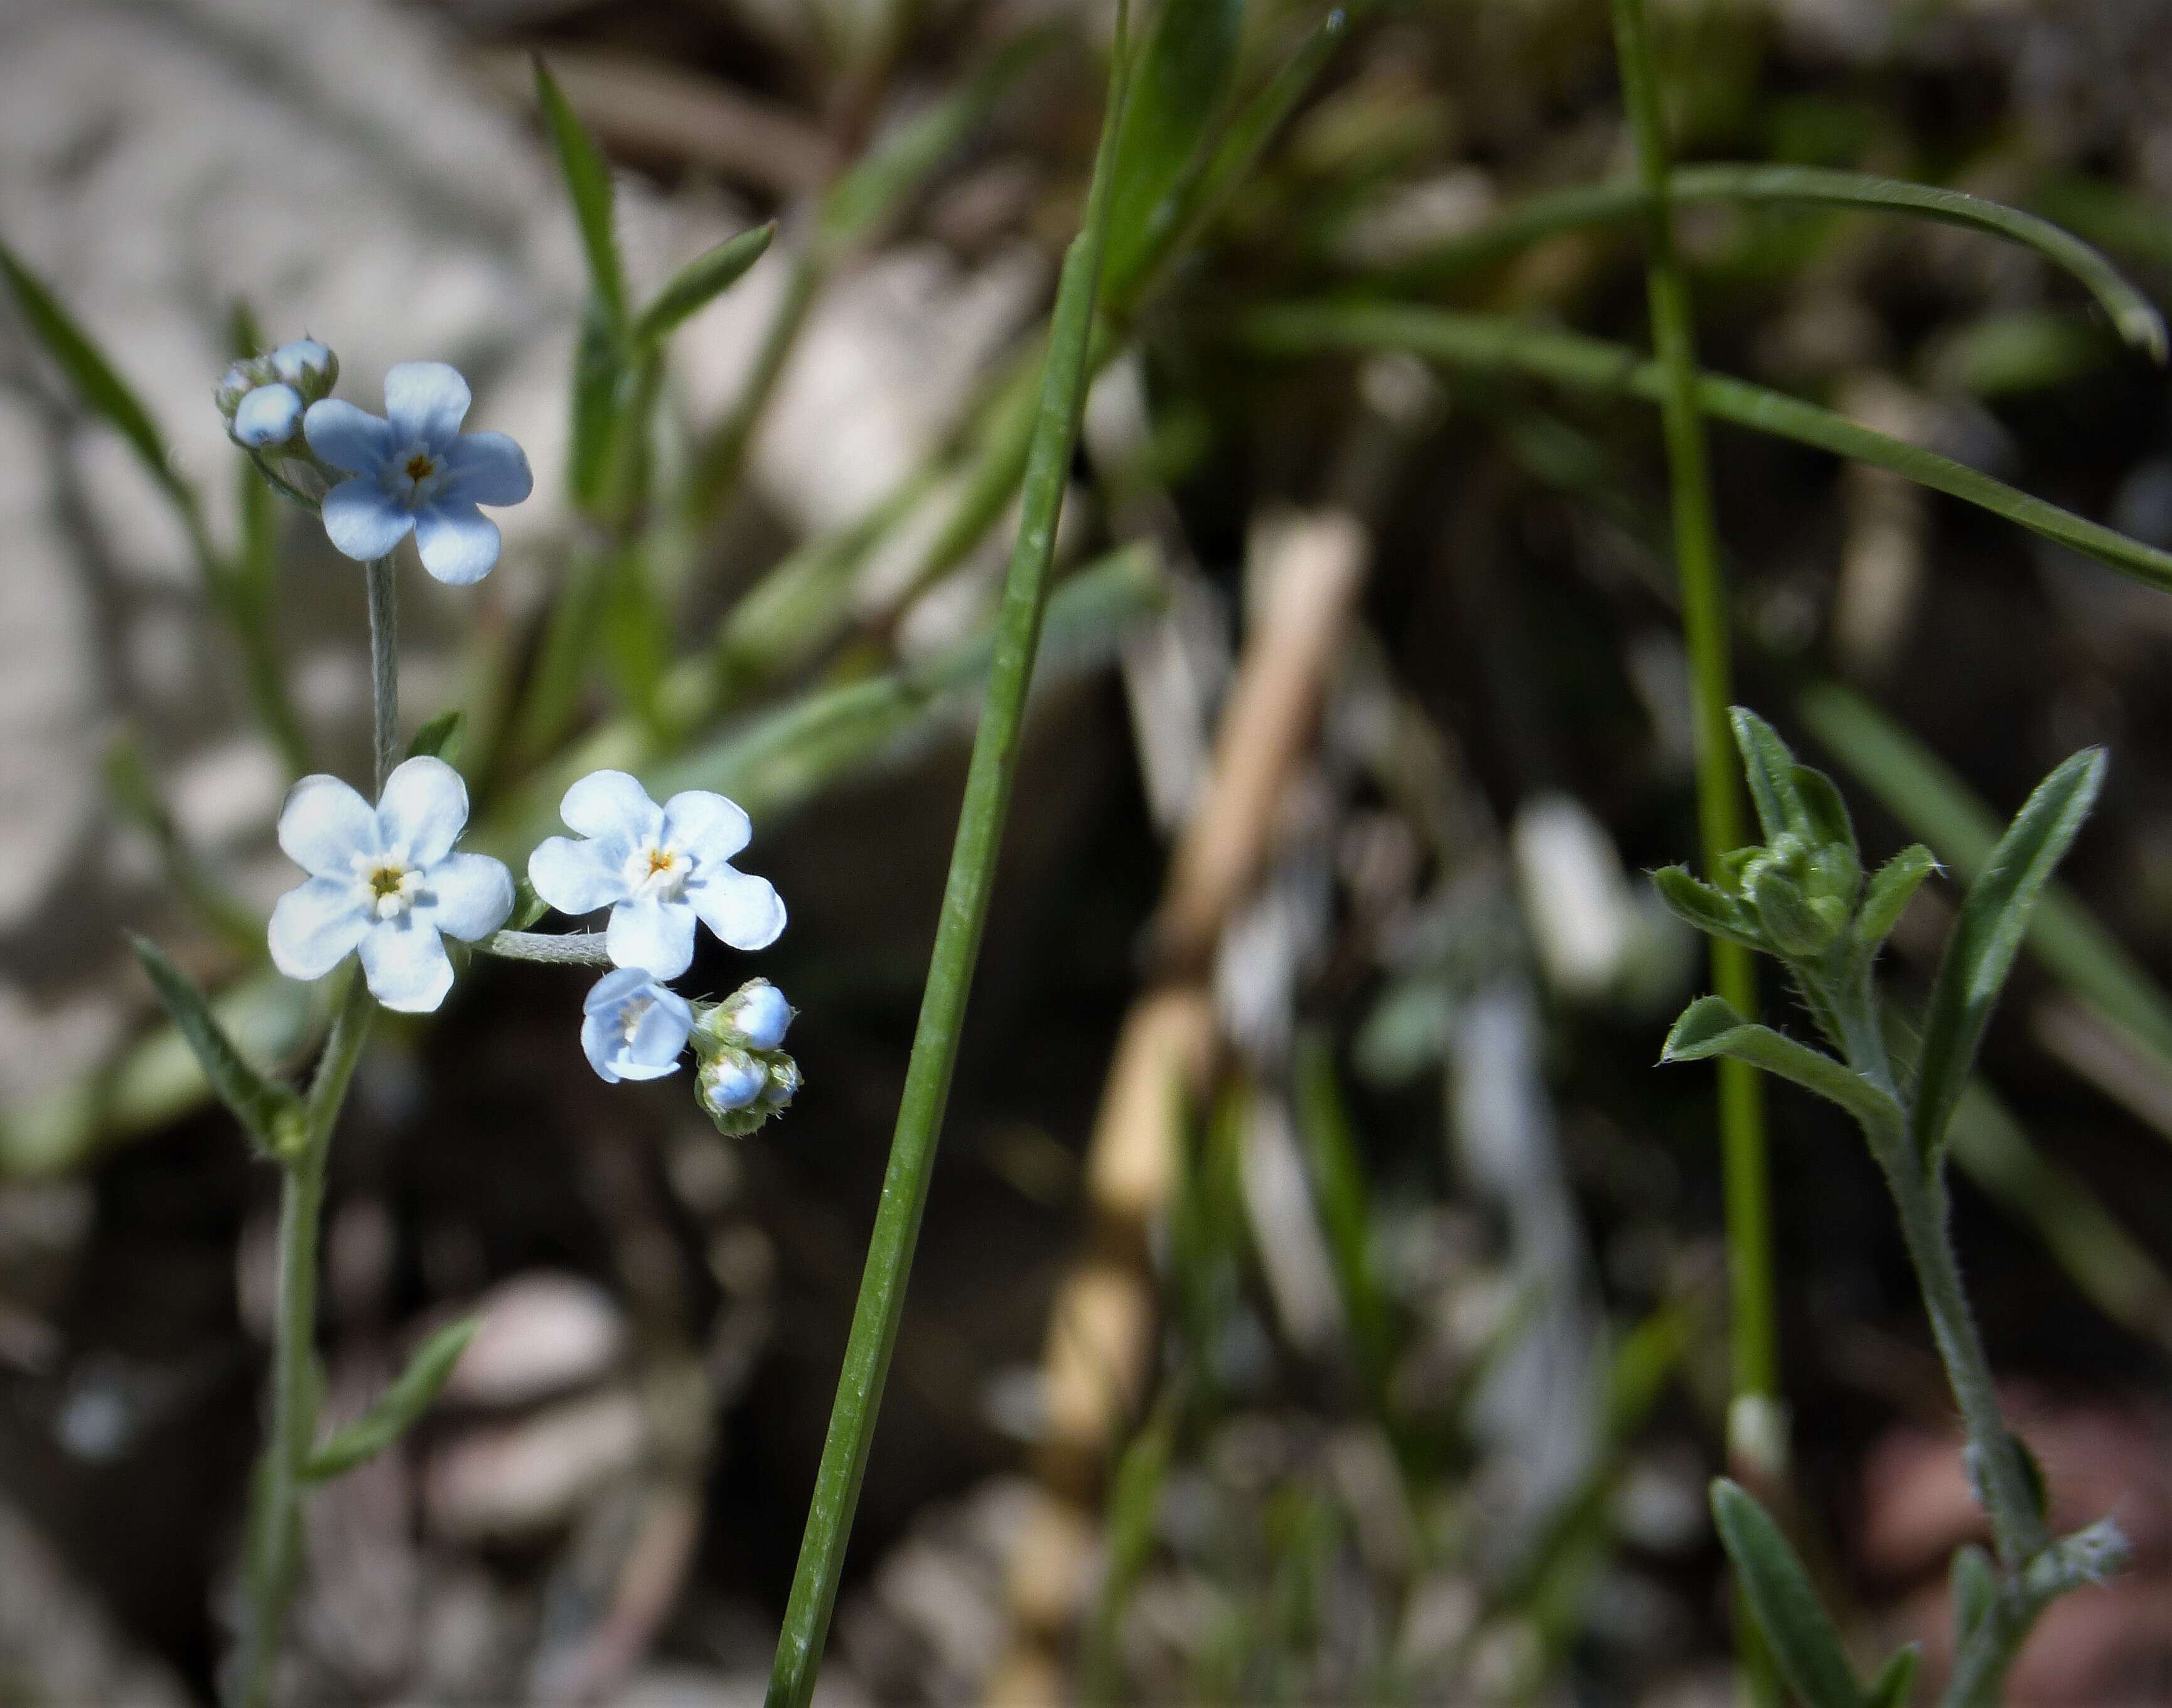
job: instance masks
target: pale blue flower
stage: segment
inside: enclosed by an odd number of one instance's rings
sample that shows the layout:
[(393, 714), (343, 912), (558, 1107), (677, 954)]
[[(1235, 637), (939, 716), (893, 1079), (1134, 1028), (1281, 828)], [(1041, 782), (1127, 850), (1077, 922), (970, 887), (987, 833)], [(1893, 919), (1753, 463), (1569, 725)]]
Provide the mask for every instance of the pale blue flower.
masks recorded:
[(326, 395), (336, 382), (340, 365), (334, 353), (319, 341), (306, 337), (282, 345), (271, 353), (268, 361), (280, 379), (314, 401)]
[(325, 774), (304, 777), (290, 790), (278, 822), (278, 844), (310, 877), (280, 899), (272, 916), (268, 938), (272, 961), (281, 972), (299, 980), (320, 979), (357, 949), (370, 991), (384, 1007), (412, 1013), (435, 1011), (450, 988), (454, 974), (440, 933), (471, 943), (497, 931), (512, 910), (514, 888), (506, 867), (490, 857), (453, 851), (470, 812), (465, 787), (456, 771), (438, 758), (418, 755), (394, 770), (375, 808), (341, 780)]
[(234, 410), (231, 425), (232, 437), (240, 444), (255, 449), (290, 442), (303, 418), (304, 403), (299, 394), (292, 384), (279, 383), (255, 387), (240, 398)]
[(722, 795), (698, 791), (681, 792), (659, 808), (630, 774), (607, 770), (591, 773), (572, 786), (562, 802), (562, 818), (582, 839), (551, 837), (536, 847), (529, 862), (529, 878), (539, 897), (564, 914), (578, 916), (610, 907), (605, 944), (613, 963), (622, 968), (642, 968), (662, 980), (678, 977), (692, 964), (696, 918), (728, 946), (751, 952), (775, 941), (787, 921), (784, 905), (768, 880), (739, 872), (728, 862), (750, 841), (751, 825), (745, 812)]
[(774, 985), (763, 979), (749, 980), (721, 1004), (717, 1016), (724, 1029), (755, 1050), (775, 1051), (782, 1044), (795, 1012)]
[(481, 580), (497, 561), (502, 543), (498, 529), (476, 507), (514, 505), (530, 496), (533, 479), (524, 454), (513, 438), (497, 432), (460, 433), (472, 396), (465, 380), (446, 363), (422, 362), (396, 364), (385, 377), (386, 418), (379, 418), (341, 400), (325, 399), (309, 406), (303, 426), (309, 446), (321, 459), (355, 477), (334, 486), (322, 500), (322, 520), (333, 545), (361, 561), (383, 558), (412, 530), (424, 568), (441, 582), (460, 586)]
[(621, 968), (607, 974), (592, 990), (583, 1004), (583, 1048), (597, 1074), (607, 1082), (654, 1079), (675, 1072), (694, 1025), (692, 1010), (685, 1001), (640, 968)]

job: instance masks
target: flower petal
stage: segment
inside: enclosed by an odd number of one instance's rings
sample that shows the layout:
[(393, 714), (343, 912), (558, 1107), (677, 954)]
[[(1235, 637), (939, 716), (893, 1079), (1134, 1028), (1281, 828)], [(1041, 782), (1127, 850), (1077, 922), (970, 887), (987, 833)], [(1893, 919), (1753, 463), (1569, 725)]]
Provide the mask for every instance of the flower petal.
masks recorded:
[(470, 389), (463, 377), (449, 365), (436, 362), (411, 362), (397, 364), (387, 372), (384, 388), (388, 416), (395, 436), (403, 441), (419, 440), (431, 450), (442, 452), (454, 438), (472, 401)]
[(620, 903), (612, 910), (606, 931), (606, 948), (616, 965), (642, 967), (661, 980), (675, 978), (685, 972), (692, 961), (696, 921), (695, 910), (685, 902), (663, 902), (652, 898), (640, 898)]
[(693, 857), (697, 869), (728, 862), (751, 841), (751, 824), (745, 812), (723, 795), (703, 791), (688, 791), (672, 796), (664, 805), (664, 839), (668, 846)]
[(726, 944), (744, 951), (757, 950), (771, 945), (783, 931), (788, 916), (782, 900), (770, 881), (725, 866), (698, 871), (685, 891), (687, 900), (710, 930)]
[(632, 1038), (626, 1041), (617, 1068), (622, 1078), (653, 1079), (675, 1072), (691, 1033), (693, 1020), (690, 1006), (675, 993), (658, 986), (651, 991), (651, 1004), (637, 1021)]
[(653, 976), (638, 966), (613, 969), (596, 982), (582, 1005), (584, 1014), (593, 1015), (607, 1012), (613, 1012), (629, 997), (654, 983)]
[(388, 422), (343, 400), (324, 399), (310, 406), (304, 418), (304, 432), (309, 447), (326, 462), (352, 475), (374, 476), (392, 454), (392, 429)]
[(359, 902), (354, 884), (317, 876), (282, 896), (272, 911), (267, 935), (271, 958), (277, 969), (289, 978), (309, 981), (324, 976), (354, 950), (371, 921)]
[(449, 855), (468, 820), (470, 807), (466, 787), (459, 772), (440, 758), (421, 755), (401, 762), (386, 778), (376, 814), (382, 847), (417, 867), (430, 867)]
[(448, 585), (469, 586), (486, 577), (498, 560), (503, 540), (497, 526), (462, 496), (441, 499), (422, 508), (415, 516), (417, 546), (424, 568), (435, 578)]
[(333, 487), (322, 501), (321, 516), (328, 537), (336, 550), (355, 560), (367, 561), (387, 556), (414, 525), (415, 517), (390, 497), (374, 477), (356, 477)]
[(519, 503), (530, 495), (533, 486), (532, 473), (524, 449), (508, 434), (491, 432), (463, 434), (444, 453), (449, 476), (443, 490), (449, 496), (472, 504), (504, 506)]
[(359, 793), (337, 776), (315, 773), (298, 780), (288, 793), (278, 819), (277, 839), (281, 849), (312, 877), (352, 882), (356, 855), (374, 855), (380, 851), (376, 814)]
[(438, 1009), (453, 984), (453, 969), (437, 928), (414, 910), (394, 920), (374, 921), (359, 940), (361, 961), (370, 992), (384, 1007), (401, 1012), (431, 1012)]
[(626, 850), (659, 834), (664, 815), (636, 778), (619, 770), (600, 770), (589, 774), (573, 784), (562, 800), (561, 817), (568, 826), (582, 835), (601, 838), (616, 833), (624, 837)]
[(255, 388), (243, 399), (234, 411), (233, 424), (234, 437), (244, 445), (254, 448), (283, 443), (291, 438), (303, 412), (301, 396), (291, 385), (282, 384)]
[(498, 929), (511, 912), (514, 898), (512, 878), (505, 865), (491, 857), (471, 853), (454, 853), (427, 868), (423, 876), (423, 894), (428, 897), (427, 917), (438, 930), (460, 940), (475, 943)]
[(589, 841), (553, 836), (539, 844), (528, 860), (528, 879), (540, 898), (561, 912), (575, 917), (627, 900), (629, 892), (623, 876), (624, 856), (614, 858), (610, 839)]
[(607, 1083), (618, 1083), (621, 1077), (617, 1066), (623, 1050), (623, 1039), (616, 1013), (610, 1009), (585, 1012), (579, 1035), (583, 1052), (597, 1075)]

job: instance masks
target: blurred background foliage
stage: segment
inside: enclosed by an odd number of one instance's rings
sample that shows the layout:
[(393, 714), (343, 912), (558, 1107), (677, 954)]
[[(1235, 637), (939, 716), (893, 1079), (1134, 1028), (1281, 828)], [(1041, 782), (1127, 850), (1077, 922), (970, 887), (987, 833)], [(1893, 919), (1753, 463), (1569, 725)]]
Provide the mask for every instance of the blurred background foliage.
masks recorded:
[[(1731, 1689), (1719, 1556), (1704, 1515), (1728, 1394), (1712, 1088), (1652, 1067), (1697, 949), (1659, 913), (1637, 874), (1695, 847), (1690, 729), (1655, 417), (1613, 357), (1547, 366), (1508, 329), (1647, 344), (1634, 201), (1605, 8), (1592, 0), (1350, 6), (1332, 14), (1282, 0), (1167, 5), (1143, 29), (1094, 357), (1099, 377), (1064, 520), (1057, 591), (1015, 811), (890, 1392), (825, 1677), (828, 1699), (1691, 1702)], [(533, 327), (553, 379), (503, 352), (480, 374), (478, 423), (514, 432), (547, 464), (533, 529), (472, 610), (416, 585), (425, 682), (465, 713), (480, 846), (517, 861), (571, 776), (602, 763), (720, 790), (751, 812), (793, 929), (763, 966), (803, 1009), (789, 1119), (722, 1146), (675, 1086), (606, 1093), (571, 1049), (575, 989), (481, 964), (428, 1031), (388, 1028), (367, 1063), (335, 1157), (324, 1345), (336, 1411), (456, 1308), (487, 1323), (434, 1418), (312, 1515), (297, 1700), (749, 1701), (766, 1677), (895, 1106), (1007, 545), (1058, 247), (1078, 225), (1105, 70), (1103, 8), (902, 0), (474, 0), (381, 8), (24, 7), (16, 40), (94, 73), (174, 30), (253, 89), (309, 89), (295, 40), (379, 51), (386, 111), (423, 139), (496, 125), (506, 215), (551, 235), (500, 245), (523, 282), (479, 317)], [(1680, 216), (1704, 363), (2099, 521), (2142, 545), (2021, 518), (1723, 422), (1713, 456), (1739, 662), (1738, 693), (1832, 771), (1868, 854), (1920, 838), (1965, 878), (2027, 787), (2058, 757), (2110, 746), (2113, 775), (1964, 1105), (1959, 1238), (1993, 1356), (2035, 1431), (2056, 1505), (2117, 1508), (2138, 1549), (2120, 1586), (2063, 1603), (2035, 1640), (2016, 1693), (2033, 1700), (2172, 1700), (2172, 424), (2144, 314), (1980, 230), (1729, 195)], [(359, 587), (245, 482), (235, 499), (189, 413), (199, 377), (132, 370), (130, 326), (71, 294), (70, 188), (97, 207), (98, 139), (3, 185), (1, 233), (183, 443), (224, 629), (188, 632), (210, 664), (196, 690), (158, 690), (122, 645), (80, 719), (105, 756), (72, 856), (102, 905), (88, 923), (45, 900), (8, 925), (10, 1000), (97, 1047), (81, 1062), (11, 1016), (0, 1125), (0, 1694), (204, 1695), (224, 1615), (266, 1316), (268, 1187), (122, 967), (111, 927), (155, 925), (267, 1061), (298, 1061), (322, 1023), (261, 964), (258, 831), (206, 835), (197, 730), (282, 694), (300, 733), (249, 738), (272, 773), (359, 760), (357, 706), (273, 673), (353, 634)], [(1971, 191), (2060, 222), (2153, 298), (2172, 284), (2172, 16), (2145, 0), (1677, 0), (1655, 9), (1677, 152)], [(1948, 1402), (1868, 1158), (1834, 1111), (1772, 1098), (1784, 1385), (1796, 1440), (1789, 1520), (1865, 1656), (1919, 1635), (1941, 1666), (1949, 1620), (1937, 1580), (1975, 1516), (1948, 1438)], [(117, 481), (63, 479), (15, 512), (61, 514), (94, 627), (133, 610), (90, 513), (132, 496)], [(642, 319), (676, 265), (720, 237), (777, 223), (744, 282), (682, 329)], [(198, 292), (245, 294), (275, 339), (341, 300), (236, 244)], [(312, 321), (352, 372), (414, 352), (396, 290)], [(56, 434), (89, 434), (29, 336), (5, 347), (10, 391)], [(1892, 971), (1920, 996), (1954, 893), (1936, 884), (1897, 935)], [(422, 279), (459, 210), (427, 221), (411, 263)], [(35, 819), (42, 785), (11, 783), (7, 813)]]

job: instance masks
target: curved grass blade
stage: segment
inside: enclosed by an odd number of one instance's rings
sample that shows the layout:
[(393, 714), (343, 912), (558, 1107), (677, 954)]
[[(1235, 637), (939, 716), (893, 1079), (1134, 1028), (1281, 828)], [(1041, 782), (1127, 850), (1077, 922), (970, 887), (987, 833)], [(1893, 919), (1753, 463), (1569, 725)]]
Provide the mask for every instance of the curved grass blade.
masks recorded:
[(614, 192), (607, 162), (571, 106), (540, 55), (534, 59), (534, 74), (538, 101), (552, 142), (586, 256), (593, 294), (606, 334), (615, 346), (623, 343), (626, 329), (626, 297), (614, 228)]
[(1231, 83), (1241, 33), (1244, 0), (1161, 0), (1153, 30), (1141, 49), (1117, 145), (1116, 176), (1105, 265), (1110, 299), (1122, 300), (1180, 223), (1184, 204), (1207, 164), (1206, 140)]
[(2060, 765), (2032, 793), (1970, 888), (1941, 960), (1927, 1012), (1912, 1110), (1912, 1136), (1919, 1154), (1928, 1159), (1941, 1141), (1990, 1016), (2013, 965), (2035, 905), (2056, 865), (2078, 833), (2101, 786), (2106, 759), (2101, 749), (2087, 749)]
[(1049, 567), (1089, 382), (1089, 347), (1109, 222), (1126, 77), (1126, 10), (1119, 0), (1107, 106), (1083, 225), (1066, 255), (1050, 327), (1047, 356), (1014, 548), (1000, 604), (986, 700), (973, 749), (950, 868), (875, 1226), (766, 1699), (769, 1708), (805, 1708), (811, 1697), (900, 1319), (987, 907), (1019, 750), (1019, 740), (1046, 607)]
[[(1363, 303), (1335, 302), (1271, 308), (1255, 316), (1246, 330), (1253, 343), (1272, 352), (1304, 355), (1324, 350), (1403, 350), (1449, 366), (1492, 372), (1529, 374), (1578, 389), (1659, 402), (1664, 386), (1660, 368), (1627, 346), (1503, 317)], [(1882, 468), (1986, 509), (2159, 590), (2172, 591), (2172, 554), (2136, 541), (1929, 450), (1880, 433), (1815, 405), (1741, 380), (1706, 373), (1696, 384), (1699, 406), (1707, 415)]]
[(630, 335), (635, 345), (648, 350), (659, 346), (680, 325), (735, 284), (767, 250), (778, 227), (774, 221), (742, 233), (712, 247), (680, 269), (635, 320)]
[(1750, 1604), (1792, 1690), (1811, 1708), (1862, 1708), (1863, 1696), (1838, 1636), (1791, 1546), (1763, 1508), (1736, 1483), (1720, 1478), (1713, 1482), (1710, 1502), (1723, 1543), (1739, 1574)]
[[(2075, 278), (2100, 303), (2123, 341), (2161, 363), (2167, 355), (2166, 325), (2157, 309), (2100, 250), (2051, 221), (2005, 204), (1949, 189), (1852, 172), (1805, 166), (1720, 164), (1677, 169), (1669, 178), (1668, 194), (1672, 201), (1795, 204), (1912, 216), (1997, 236), (2028, 248)], [(1395, 283), (1404, 288), (1438, 283), (1479, 266), (1492, 264), (1548, 236), (1640, 217), (1646, 201), (1640, 183), (1626, 180), (1540, 194), (1514, 205), (1487, 224), (1445, 244), (1399, 271)]]
[(311, 1453), (303, 1470), (309, 1481), (330, 1480), (368, 1461), (394, 1442), (416, 1422), (436, 1399), (480, 1324), (481, 1317), (470, 1315), (440, 1329), (419, 1347), (401, 1374), (360, 1416), (335, 1432)]

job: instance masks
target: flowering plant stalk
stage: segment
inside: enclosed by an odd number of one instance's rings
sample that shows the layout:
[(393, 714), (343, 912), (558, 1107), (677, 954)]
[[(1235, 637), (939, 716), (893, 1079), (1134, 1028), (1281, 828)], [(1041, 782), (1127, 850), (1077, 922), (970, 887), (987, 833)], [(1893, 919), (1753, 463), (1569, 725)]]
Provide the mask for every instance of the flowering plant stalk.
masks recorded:
[[(1966, 1431), (1966, 1469), (1988, 1517), (1996, 1559), (1970, 1548), (1955, 1559), (1956, 1665), (1944, 1699), (1949, 1708), (1979, 1708), (1997, 1702), (2003, 1678), (2038, 1614), (2057, 1595), (2120, 1570), (2126, 1548), (2109, 1519), (2056, 1540), (2048, 1532), (2043, 1475), (2023, 1440), (2006, 1422), (1949, 1239), (1946, 1135), (1992, 1012), (2044, 887), (2085, 819), (2104, 776), (2103, 752), (2087, 749), (2054, 770), (2024, 804), (1968, 891), (1941, 962), (1913, 1060), (1898, 1059), (1880, 1012), (1873, 970), (1878, 953), (1916, 890), (1938, 867), (1927, 848), (1913, 845), (1867, 877), (1845, 803), (1829, 777), (1800, 764), (1762, 719), (1736, 707), (1732, 726), (1765, 842), (1728, 851), (1707, 884), (1678, 866), (1653, 874), (1660, 894), (1679, 916), (1712, 937), (1780, 960), (1831, 1053), (1746, 1019), (1722, 996), (1694, 1002), (1670, 1029), (1662, 1061), (1723, 1060), (1786, 1078), (1839, 1104), (1857, 1122), (1888, 1184), (1932, 1330)], [(1913, 1650), (1903, 1650), (1867, 1691), (1859, 1686), (1803, 1571), (1777, 1528), (1744, 1490), (1723, 1479), (1713, 1486), (1714, 1513), (1755, 1619), (1792, 1689), (1814, 1708), (1885, 1708), (1906, 1702), (1914, 1673)]]

